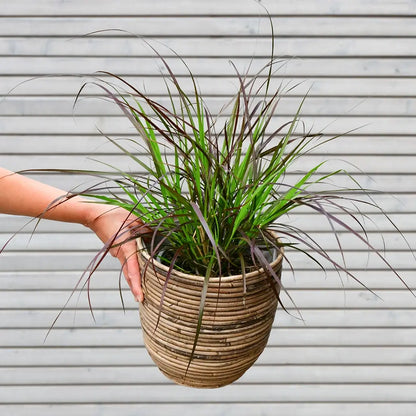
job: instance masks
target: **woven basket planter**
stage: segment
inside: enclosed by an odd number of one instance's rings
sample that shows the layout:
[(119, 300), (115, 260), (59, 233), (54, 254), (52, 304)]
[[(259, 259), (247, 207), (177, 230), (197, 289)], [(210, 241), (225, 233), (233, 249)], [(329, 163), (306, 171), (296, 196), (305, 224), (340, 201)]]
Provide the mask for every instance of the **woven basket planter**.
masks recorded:
[[(155, 261), (149, 262), (149, 256), (143, 248), (142, 242), (138, 240), (140, 268), (144, 274), (142, 283), (145, 297), (144, 301), (140, 306), (140, 315), (145, 345), (149, 354), (162, 373), (179, 384), (201, 388), (215, 388), (229, 384), (241, 377), (255, 362), (266, 346), (274, 319), (278, 301), (276, 295), (279, 289), (273, 291), (274, 280), (262, 270), (248, 273), (245, 275), (246, 289), (244, 294), (243, 276), (239, 275), (210, 279), (200, 334), (192, 361), (189, 365), (197, 327), (201, 294), (204, 278), (179, 272), (173, 271), (166, 286), (162, 309), (160, 305), (169, 268)], [(280, 278), (283, 255), (282, 251), (270, 265)]]

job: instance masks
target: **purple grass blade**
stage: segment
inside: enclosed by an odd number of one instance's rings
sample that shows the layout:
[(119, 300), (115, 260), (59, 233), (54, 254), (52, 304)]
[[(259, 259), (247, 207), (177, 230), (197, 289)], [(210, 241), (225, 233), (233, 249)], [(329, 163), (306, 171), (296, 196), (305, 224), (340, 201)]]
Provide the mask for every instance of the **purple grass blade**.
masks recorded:
[(221, 260), (219, 252), (219, 248), (217, 244), (206, 220), (198, 205), (193, 202), (190, 202), (190, 204), (198, 218), (198, 219), (204, 230), (207, 236), (210, 241), (214, 251), (217, 258), (218, 265), (219, 269), (219, 276), (223, 275), (222, 274), (221, 265)]

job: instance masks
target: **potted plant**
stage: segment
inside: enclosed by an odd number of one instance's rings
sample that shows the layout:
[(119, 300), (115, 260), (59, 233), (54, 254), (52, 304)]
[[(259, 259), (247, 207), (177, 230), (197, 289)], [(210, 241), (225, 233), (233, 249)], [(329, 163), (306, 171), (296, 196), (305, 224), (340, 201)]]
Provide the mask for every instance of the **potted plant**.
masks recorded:
[[(278, 303), (285, 309), (280, 299), (282, 290), (293, 303), (281, 280), (282, 260), (291, 268), (289, 250), (302, 252), (324, 270), (329, 265), (365, 286), (348, 268), (342, 259), (343, 248), (337, 233), (340, 229), (353, 235), (371, 251), (408, 287), (387, 260), (369, 241), (361, 219), (360, 204), (383, 211), (343, 168), (327, 171), (325, 161), (303, 170), (303, 159), (317, 148), (336, 138), (304, 131), (301, 119), (302, 100), (297, 111), (289, 120), (276, 125), (276, 113), (283, 90), (273, 87), (277, 62), (272, 55), (270, 61), (253, 76), (242, 75), (236, 70), (237, 89), (234, 98), (215, 117), (208, 109), (194, 76), (189, 70), (190, 91), (183, 87), (164, 58), (159, 55), (167, 72), (165, 81), (170, 103), (165, 106), (119, 76), (106, 72), (97, 73), (93, 80), (81, 86), (76, 102), (88, 84), (97, 87), (119, 108), (136, 130), (138, 136), (123, 140), (108, 137), (109, 141), (138, 167), (132, 171), (110, 165), (110, 173), (92, 171), (83, 173), (98, 175), (113, 186), (98, 186), (79, 193), (110, 205), (123, 207), (153, 230), (151, 235), (136, 235), (145, 298), (140, 310), (144, 339), (149, 353), (162, 372), (178, 383), (198, 387), (219, 387), (237, 380), (256, 360), (266, 346)], [(318, 214), (330, 224), (341, 253), (341, 260), (334, 257), (310, 234), (289, 224), (285, 219), (300, 209), (307, 209)], [(95, 270), (110, 248), (106, 245), (91, 264), (91, 271)], [(347, 187), (331, 185), (339, 175), (349, 178), (351, 185)], [(124, 231), (135, 227), (127, 220), (124, 228), (118, 230), (117, 240), (122, 245)]]
[[(104, 78), (95, 78), (94, 83), (118, 106), (138, 131), (138, 139), (129, 139), (127, 143), (107, 137), (116, 147), (146, 171), (146, 175), (136, 175), (116, 169), (118, 176), (115, 182), (122, 192), (103, 195), (92, 191), (83, 194), (100, 200), (104, 203), (125, 208), (155, 231), (148, 239), (138, 238), (138, 253), (145, 299), (139, 307), (145, 344), (151, 356), (163, 373), (178, 383), (196, 387), (219, 387), (235, 381), (254, 363), (265, 347), (273, 322), (282, 286), (280, 279), (285, 243), (272, 225), (275, 220), (290, 210), (293, 203), (304, 192), (315, 169), (303, 176), (295, 186), (286, 186), (282, 181), (288, 167), (315, 138), (308, 135), (292, 143), (298, 115), (271, 134), (267, 134), (279, 97), (276, 91), (270, 98), (268, 84), (273, 72), (273, 62), (266, 66), (267, 80), (253, 96), (262, 72), (251, 79), (239, 77), (240, 89), (231, 104), (231, 115), (218, 131), (219, 123), (208, 111), (191, 72), (193, 95), (185, 93), (165, 60), (161, 57), (168, 71), (178, 100), (177, 104), (171, 87), (166, 84), (171, 102), (170, 109), (153, 100), (115, 74), (102, 73), (119, 81), (119, 87)], [(145, 160), (134, 155), (144, 149), (149, 157)], [(252, 101), (258, 98), (264, 87), (262, 99), (252, 109)], [(285, 188), (281, 198), (277, 200), (279, 186)], [(136, 152), (128, 149), (131, 145), (136, 146)]]
[[(170, 105), (166, 106), (154, 100), (123, 78), (107, 72), (97, 75), (92, 83), (101, 89), (110, 100), (117, 105), (137, 131), (137, 137), (122, 141), (108, 137), (109, 141), (147, 173), (140, 175), (113, 168), (118, 175), (114, 182), (120, 192), (105, 195), (91, 191), (86, 194), (108, 204), (126, 208), (155, 231), (146, 241), (138, 237), (138, 252), (142, 273), (145, 298), (140, 311), (145, 344), (151, 356), (163, 373), (179, 383), (199, 387), (218, 387), (236, 380), (254, 363), (266, 345), (282, 290), (281, 271), (283, 259), (290, 265), (284, 249), (298, 250), (313, 260), (323, 269), (329, 264), (353, 279), (358, 280), (342, 261), (332, 257), (311, 235), (285, 222), (287, 215), (306, 208), (321, 215), (331, 226), (342, 254), (342, 246), (336, 232), (340, 228), (352, 234), (385, 262), (386, 266), (402, 279), (379, 251), (375, 249), (367, 238), (360, 216), (359, 205), (372, 206), (383, 212), (351, 176), (341, 168), (328, 172), (324, 161), (297, 174), (297, 179), (291, 182), (287, 178), (294, 166), (300, 167), (304, 156), (335, 138), (299, 130), (302, 101), (292, 119), (275, 126), (275, 116), (282, 93), (280, 89), (272, 90), (276, 61), (273, 57), (255, 76), (243, 76), (236, 70), (238, 85), (234, 99), (215, 117), (210, 113), (190, 70), (191, 92), (185, 90), (164, 58), (159, 55), (168, 74), (165, 79)], [(327, 187), (341, 173), (352, 181), (349, 187)], [(355, 229), (345, 217), (359, 225), (359, 232)], [(146, 152), (147, 158), (135, 156)]]

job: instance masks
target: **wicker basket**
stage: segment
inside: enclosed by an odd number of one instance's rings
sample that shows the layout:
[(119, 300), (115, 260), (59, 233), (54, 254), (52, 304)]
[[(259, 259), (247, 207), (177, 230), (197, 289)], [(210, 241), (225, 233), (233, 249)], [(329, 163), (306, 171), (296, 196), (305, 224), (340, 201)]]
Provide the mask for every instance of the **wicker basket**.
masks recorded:
[[(195, 337), (204, 278), (173, 271), (167, 284), (161, 313), (160, 305), (168, 267), (154, 261), (148, 262), (149, 256), (143, 248), (142, 242), (138, 240), (140, 268), (145, 271), (142, 284), (146, 300), (139, 307), (145, 345), (151, 357), (163, 374), (179, 384), (202, 388), (215, 388), (229, 384), (241, 377), (255, 362), (266, 346), (273, 322), (277, 306), (276, 292), (271, 287), (275, 282), (262, 270), (246, 274), (246, 293), (241, 275), (210, 279), (200, 334), (192, 361), (189, 363)], [(280, 278), (283, 253), (281, 252), (271, 265)]]

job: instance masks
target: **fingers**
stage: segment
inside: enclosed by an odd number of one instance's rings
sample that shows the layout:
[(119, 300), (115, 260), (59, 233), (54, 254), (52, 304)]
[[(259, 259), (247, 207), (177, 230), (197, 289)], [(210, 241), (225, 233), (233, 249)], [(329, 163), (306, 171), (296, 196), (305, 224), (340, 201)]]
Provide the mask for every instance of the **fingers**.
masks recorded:
[(137, 250), (136, 243), (134, 239), (136, 235), (140, 235), (152, 232), (141, 220), (136, 217), (129, 211), (119, 207), (109, 209), (105, 207), (104, 213), (102, 204), (91, 204), (89, 220), (85, 223), (100, 239), (105, 244), (105, 248), (110, 246), (110, 254), (118, 259), (122, 266), (123, 273), (136, 300), (142, 302), (144, 298), (141, 282), (140, 271), (137, 256)]
[(118, 258), (122, 266), (123, 273), (133, 295), (138, 302), (143, 302), (144, 298), (144, 295), (141, 284), (141, 278), (140, 269), (137, 256), (136, 246), (134, 242), (129, 242), (118, 248), (116, 253), (113, 255)]
[(132, 255), (128, 256), (125, 262), (125, 266), (123, 268), (123, 272), (129, 284), (131, 290), (137, 302), (143, 302), (144, 296), (141, 284), (141, 279), (140, 268), (138, 262), (136, 250)]

